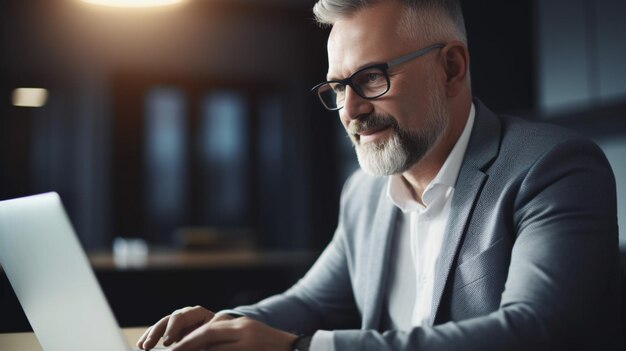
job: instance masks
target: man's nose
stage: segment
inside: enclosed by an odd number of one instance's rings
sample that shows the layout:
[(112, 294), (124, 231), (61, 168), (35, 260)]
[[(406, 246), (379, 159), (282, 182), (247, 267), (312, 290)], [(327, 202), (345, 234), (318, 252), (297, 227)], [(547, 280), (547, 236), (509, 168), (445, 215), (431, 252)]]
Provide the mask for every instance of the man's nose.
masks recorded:
[(343, 117), (351, 120), (356, 119), (363, 115), (372, 113), (373, 107), (370, 101), (359, 96), (351, 86), (345, 86), (345, 95), (343, 111)]

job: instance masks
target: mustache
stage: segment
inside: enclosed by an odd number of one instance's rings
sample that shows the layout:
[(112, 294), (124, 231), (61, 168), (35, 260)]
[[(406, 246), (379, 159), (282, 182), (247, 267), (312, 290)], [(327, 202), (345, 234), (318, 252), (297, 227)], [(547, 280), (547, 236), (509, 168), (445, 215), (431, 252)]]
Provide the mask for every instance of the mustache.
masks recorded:
[(366, 116), (360, 117), (350, 122), (348, 130), (351, 135), (355, 135), (371, 129), (391, 126), (397, 129), (397, 121), (390, 115), (375, 114), (371, 114)]

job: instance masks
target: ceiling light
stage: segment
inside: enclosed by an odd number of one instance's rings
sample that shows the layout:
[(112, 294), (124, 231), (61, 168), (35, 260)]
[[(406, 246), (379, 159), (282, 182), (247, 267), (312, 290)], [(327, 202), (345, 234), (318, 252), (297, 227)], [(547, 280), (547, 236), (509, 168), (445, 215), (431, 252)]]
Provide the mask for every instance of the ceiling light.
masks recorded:
[(81, 0), (87, 3), (105, 6), (116, 7), (156, 7), (172, 5), (179, 3), (185, 0)]
[(38, 88), (18, 88), (13, 91), (12, 98), (12, 102), (14, 106), (27, 107), (40, 107), (44, 106), (47, 100), (48, 96), (48, 92), (46, 89)]

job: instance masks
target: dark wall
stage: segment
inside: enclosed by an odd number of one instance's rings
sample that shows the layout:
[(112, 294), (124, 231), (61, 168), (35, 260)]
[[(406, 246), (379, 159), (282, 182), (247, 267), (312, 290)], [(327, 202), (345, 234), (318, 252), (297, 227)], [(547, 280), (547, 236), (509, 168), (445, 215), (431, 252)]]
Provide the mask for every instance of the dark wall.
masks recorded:
[(470, 64), (472, 84), (474, 95), (478, 97), (495, 111), (504, 112), (514, 112), (531, 110), (536, 107), (535, 58), (537, 54), (534, 33), (534, 6), (532, 1), (515, 1), (511, 2), (486, 0), (463, 1), (463, 11), (466, 18), (466, 25), (470, 55)]

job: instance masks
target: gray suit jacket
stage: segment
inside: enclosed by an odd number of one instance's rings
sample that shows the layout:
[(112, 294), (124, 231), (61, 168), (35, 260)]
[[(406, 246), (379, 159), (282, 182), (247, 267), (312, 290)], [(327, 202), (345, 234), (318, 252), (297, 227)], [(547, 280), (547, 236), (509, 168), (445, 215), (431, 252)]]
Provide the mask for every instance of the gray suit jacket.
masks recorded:
[(620, 297), (615, 182), (611, 169), (601, 150), (593, 143), (563, 129), (494, 114), (476, 99), (476, 119), (456, 185), (436, 275), (431, 323), (408, 331), (380, 330), (381, 312), (389, 274), (390, 249), (398, 210), (386, 196), (387, 177), (372, 177), (358, 171), (347, 181), (342, 194), (339, 223), (334, 238), (308, 273), (288, 291), (251, 306), (238, 307), (237, 311), (282, 330), (310, 334), (319, 329), (335, 330), (333, 343), (338, 350), (623, 350), (620, 322)]

